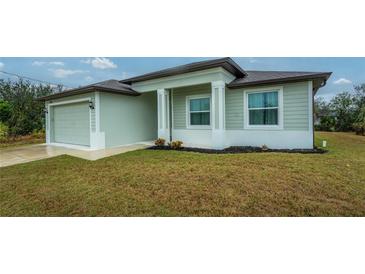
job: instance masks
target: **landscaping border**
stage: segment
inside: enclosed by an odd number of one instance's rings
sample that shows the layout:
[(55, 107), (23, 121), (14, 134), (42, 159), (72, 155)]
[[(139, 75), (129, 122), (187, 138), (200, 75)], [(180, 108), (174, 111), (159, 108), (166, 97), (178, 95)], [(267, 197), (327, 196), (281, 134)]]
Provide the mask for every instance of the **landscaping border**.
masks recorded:
[(153, 146), (145, 149), (150, 150), (172, 150), (177, 151), (194, 152), (210, 154), (227, 154), (250, 153), (289, 153), (312, 154), (323, 154), (329, 151), (319, 148), (309, 149), (264, 149), (260, 147), (244, 146), (233, 146), (223, 149), (224, 150), (212, 149), (197, 148), (189, 147), (183, 147), (178, 149), (174, 149), (168, 146)]

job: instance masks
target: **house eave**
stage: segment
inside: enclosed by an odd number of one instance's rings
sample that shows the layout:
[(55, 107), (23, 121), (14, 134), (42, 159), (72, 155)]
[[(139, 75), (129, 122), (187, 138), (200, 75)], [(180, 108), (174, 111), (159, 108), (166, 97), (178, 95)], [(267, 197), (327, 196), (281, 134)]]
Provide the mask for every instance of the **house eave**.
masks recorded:
[(105, 92), (122, 95), (131, 96), (137, 96), (142, 95), (138, 92), (134, 91), (122, 91), (113, 89), (109, 89), (104, 87), (89, 87), (85, 88), (81, 88), (75, 89), (68, 91), (57, 93), (50, 95), (42, 97), (35, 99), (38, 101), (46, 101), (63, 98), (63, 97), (67, 97), (76, 95), (85, 94), (85, 93), (98, 91)]
[(247, 74), (241, 67), (230, 58), (222, 58), (218, 59), (193, 63), (176, 67), (153, 72), (138, 76), (127, 79), (122, 80), (119, 82), (126, 84), (131, 84), (151, 80), (163, 78), (193, 72), (201, 71), (214, 68), (221, 67), (236, 77), (240, 78), (246, 76)]
[(324, 86), (327, 80), (330, 76), (333, 73), (329, 72), (324, 73), (313, 75), (300, 76), (292, 77), (277, 79), (271, 79), (255, 81), (244, 83), (234, 83), (235, 80), (228, 84), (227, 87), (231, 89), (245, 88), (247, 87), (258, 86), (262, 86), (270, 84), (279, 84), (292, 83), (302, 81), (319, 80), (322, 84), (317, 89)]

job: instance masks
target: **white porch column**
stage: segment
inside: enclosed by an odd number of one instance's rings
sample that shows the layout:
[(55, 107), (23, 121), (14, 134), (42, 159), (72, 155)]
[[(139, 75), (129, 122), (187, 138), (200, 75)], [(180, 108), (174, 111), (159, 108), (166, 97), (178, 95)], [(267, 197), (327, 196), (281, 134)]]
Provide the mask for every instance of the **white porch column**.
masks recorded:
[(158, 110), (158, 138), (162, 138), (169, 142), (169, 112), (169, 92), (165, 89), (159, 89), (157, 90)]
[(211, 81), (212, 95), (211, 94), (212, 101), (212, 143), (213, 147), (217, 149), (221, 149), (225, 147), (225, 81), (216, 81), (212, 82)]

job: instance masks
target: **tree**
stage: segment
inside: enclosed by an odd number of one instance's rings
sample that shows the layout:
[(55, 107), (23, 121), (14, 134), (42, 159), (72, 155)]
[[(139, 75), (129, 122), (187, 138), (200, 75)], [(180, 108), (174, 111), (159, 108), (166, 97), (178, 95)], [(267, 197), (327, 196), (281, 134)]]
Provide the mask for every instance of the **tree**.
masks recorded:
[(317, 130), (326, 131), (333, 131), (335, 127), (335, 118), (332, 111), (329, 103), (324, 100), (324, 98), (320, 97), (315, 99), (314, 104), (314, 106), (315, 126)]
[(338, 131), (349, 131), (352, 129), (352, 125), (355, 120), (354, 110), (354, 99), (352, 95), (348, 92), (342, 92), (334, 97), (330, 102), (331, 108), (334, 111), (336, 119), (335, 126), (335, 130)]
[(17, 81), (0, 80), (0, 99), (9, 103), (11, 110), (10, 115), (5, 122), (9, 128), (9, 135), (25, 135), (37, 130), (44, 128), (44, 103), (36, 100), (39, 97), (48, 95), (53, 93), (52, 87), (48, 85), (36, 85), (32, 84), (28, 81), (24, 81), (21, 79)]
[(9, 102), (4, 100), (0, 99), (0, 122), (5, 123), (9, 120), (11, 113), (11, 106)]
[(355, 93), (354, 98), (354, 102), (356, 110), (355, 117), (356, 115), (356, 122), (365, 122), (365, 83), (354, 87)]
[(336, 119), (335, 126), (335, 130), (338, 131), (351, 131), (352, 129), (352, 125), (355, 121), (356, 119), (355, 115), (354, 98), (349, 92), (343, 92), (341, 93), (336, 95), (330, 102), (330, 107), (334, 113)]
[(356, 86), (354, 87), (355, 91), (354, 101), (356, 110), (355, 113), (355, 123), (353, 123), (353, 128), (357, 134), (365, 135), (365, 84), (361, 84), (363, 85)]

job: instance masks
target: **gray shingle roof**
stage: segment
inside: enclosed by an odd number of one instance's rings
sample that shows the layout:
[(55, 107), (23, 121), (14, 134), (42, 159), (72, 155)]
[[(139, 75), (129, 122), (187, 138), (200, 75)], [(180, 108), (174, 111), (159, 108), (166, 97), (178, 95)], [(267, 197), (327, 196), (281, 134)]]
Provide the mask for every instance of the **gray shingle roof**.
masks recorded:
[(197, 71), (217, 67), (221, 67), (238, 77), (227, 85), (230, 88), (234, 88), (275, 83), (282, 83), (309, 80), (313, 80), (314, 90), (318, 90), (326, 81), (330, 76), (332, 72), (304, 72), (282, 71), (245, 71), (230, 58), (221, 58), (217, 59), (192, 63), (167, 69), (154, 72), (131, 78), (119, 81), (117, 80), (109, 80), (73, 89), (47, 96), (37, 99), (44, 101), (83, 93), (96, 90), (125, 95), (136, 96), (141, 94), (131, 88), (130, 84), (137, 82), (170, 76), (184, 73)]
[(212, 68), (218, 67), (222, 67), (229, 72), (237, 77), (245, 77), (246, 73), (238, 64), (234, 62), (231, 58), (227, 57), (228, 58), (223, 58), (205, 61), (197, 62), (192, 63), (175, 67), (153, 72), (135, 77), (127, 79), (122, 80), (119, 82), (130, 84), (136, 82), (144, 81), (159, 78), (181, 74), (191, 72)]
[(140, 93), (132, 89), (131, 86), (120, 82), (117, 80), (111, 79), (113, 80), (108, 80), (89, 85), (78, 88), (72, 89), (57, 93), (47, 96), (39, 98), (37, 99), (44, 101), (69, 96), (80, 94), (91, 91), (103, 91), (111, 93), (121, 94), (125, 95), (136, 96), (140, 95)]
[(295, 81), (302, 80), (324, 78), (322, 79), (327, 80), (331, 74), (330, 72), (304, 72), (282, 71), (246, 71), (247, 75), (245, 77), (236, 79), (231, 82), (228, 86), (230, 88), (247, 86), (263, 84), (275, 83)]

